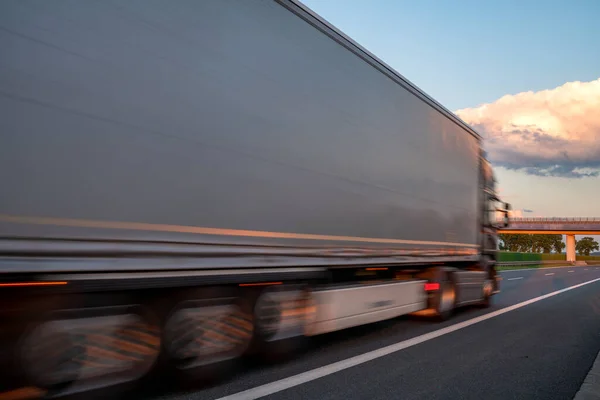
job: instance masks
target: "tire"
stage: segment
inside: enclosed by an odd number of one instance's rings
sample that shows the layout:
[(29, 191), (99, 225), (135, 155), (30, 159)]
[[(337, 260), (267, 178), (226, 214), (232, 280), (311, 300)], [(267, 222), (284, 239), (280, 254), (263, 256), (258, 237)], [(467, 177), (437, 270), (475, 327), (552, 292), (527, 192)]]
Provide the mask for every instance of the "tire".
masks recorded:
[[(254, 336), (248, 354), (251, 358), (270, 364), (289, 360), (295, 354), (301, 351), (307, 344), (308, 338), (303, 334), (306, 329), (306, 325), (298, 325), (294, 334), (279, 336), (277, 332), (280, 319), (279, 315), (271, 315), (263, 313), (264, 307), (268, 305), (267, 309), (272, 310), (277, 310), (274, 314), (280, 314), (278, 301), (273, 298), (269, 298), (269, 293), (275, 294), (281, 291), (294, 290), (290, 287), (282, 286), (284, 287), (271, 288), (260, 293), (256, 300), (254, 311), (255, 327)], [(310, 302), (309, 292), (304, 291), (307, 288), (301, 288), (300, 293), (306, 293), (306, 298), (302, 295), (295, 300), (301, 302)]]
[(491, 301), (494, 283), (491, 279), (487, 279), (484, 283), (483, 290), (483, 300), (479, 303), (480, 307), (484, 308), (488, 308), (491, 306), (492, 300)]
[[(236, 289), (202, 288), (183, 292), (173, 298), (164, 312), (161, 367), (169, 376), (174, 377), (177, 384), (188, 386), (213, 384), (228, 376), (240, 366), (241, 358), (250, 341), (254, 327), (251, 308), (246, 298)], [(201, 348), (205, 346), (207, 337), (212, 337), (211, 341), (217, 341), (214, 347), (223, 348), (214, 354), (202, 353)], [(236, 336), (234, 345), (221, 339), (225, 328), (232, 329)]]
[(440, 289), (432, 301), (432, 307), (435, 311), (435, 315), (434, 319), (439, 322), (448, 320), (454, 313), (456, 306), (456, 287), (454, 283), (450, 278), (449, 273), (444, 273), (440, 282)]
[(487, 277), (484, 283), (482, 288), (483, 294), (482, 293), (483, 298), (479, 305), (480, 307), (485, 308), (490, 308), (492, 301), (491, 299), (493, 294), (496, 289), (495, 271), (494, 266), (492, 259), (488, 256), (484, 256), (481, 263), (481, 267), (486, 273)]

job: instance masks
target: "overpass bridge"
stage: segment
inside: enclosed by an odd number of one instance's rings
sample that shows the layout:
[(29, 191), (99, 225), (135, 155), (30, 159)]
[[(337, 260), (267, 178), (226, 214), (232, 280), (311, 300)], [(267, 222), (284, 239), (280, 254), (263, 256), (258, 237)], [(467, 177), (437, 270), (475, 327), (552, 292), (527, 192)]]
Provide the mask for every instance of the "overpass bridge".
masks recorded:
[(511, 218), (509, 226), (501, 229), (501, 233), (510, 234), (562, 234), (566, 235), (566, 243), (567, 261), (572, 262), (576, 261), (575, 240), (575, 235), (600, 235), (600, 218), (541, 218)]

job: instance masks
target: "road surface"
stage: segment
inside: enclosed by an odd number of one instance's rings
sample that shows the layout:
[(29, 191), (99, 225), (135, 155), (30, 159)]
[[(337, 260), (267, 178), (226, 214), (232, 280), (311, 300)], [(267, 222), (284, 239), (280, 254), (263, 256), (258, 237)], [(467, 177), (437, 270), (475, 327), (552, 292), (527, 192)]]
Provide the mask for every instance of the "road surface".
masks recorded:
[(143, 397), (157, 400), (228, 399), (235, 400), (259, 398), (288, 400), (297, 399), (499, 399), (573, 399), (600, 350), (600, 266), (503, 271), (502, 293), (495, 297), (493, 306), (487, 309), (469, 308), (460, 312), (447, 322), (438, 324), (409, 317), (402, 318), (313, 338), (306, 351), (287, 363), (270, 366), (253, 366), (242, 368), (238, 374), (210, 388)]

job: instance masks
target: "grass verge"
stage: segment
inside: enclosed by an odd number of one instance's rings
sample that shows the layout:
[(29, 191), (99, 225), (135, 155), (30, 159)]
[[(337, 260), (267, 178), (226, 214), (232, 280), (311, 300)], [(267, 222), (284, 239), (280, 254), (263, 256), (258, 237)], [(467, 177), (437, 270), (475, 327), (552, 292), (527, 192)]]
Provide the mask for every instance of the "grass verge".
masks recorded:
[(533, 265), (529, 265), (501, 266), (496, 266), (496, 270), (499, 271), (519, 270), (520, 269), (539, 269), (557, 267), (570, 266), (570, 264), (565, 263), (565, 265), (548, 264), (544, 265), (545, 264)]
[[(525, 265), (517, 266), (519, 265), (511, 266), (496, 266), (496, 271), (504, 271), (524, 269), (540, 269), (547, 268), (564, 267), (568, 267), (572, 266), (578, 268), (583, 266), (575, 266), (569, 263), (565, 262), (565, 264), (547, 264)], [(600, 262), (596, 261), (587, 261), (588, 266), (600, 266)]]

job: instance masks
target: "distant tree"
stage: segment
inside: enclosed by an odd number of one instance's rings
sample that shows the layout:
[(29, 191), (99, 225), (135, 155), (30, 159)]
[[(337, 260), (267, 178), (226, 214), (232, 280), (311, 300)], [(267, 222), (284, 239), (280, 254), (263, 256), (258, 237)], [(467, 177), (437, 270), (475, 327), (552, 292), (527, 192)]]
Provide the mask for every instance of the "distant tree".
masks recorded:
[(524, 234), (500, 234), (500, 249), (505, 251), (542, 253), (551, 253), (553, 250), (560, 254), (566, 246), (562, 240), (562, 235)]
[(600, 244), (591, 237), (584, 237), (576, 242), (576, 248), (577, 252), (581, 255), (589, 256), (592, 251), (600, 249), (599, 245)]
[(540, 249), (544, 253), (551, 253), (554, 246), (554, 239), (549, 235), (545, 235), (539, 234), (541, 235), (533, 235), (534, 246), (536, 250), (534, 252), (538, 253)]
[(547, 235), (552, 238), (553, 247), (555, 252), (559, 254), (565, 249), (566, 245), (561, 238), (564, 237), (560, 234), (556, 234), (554, 235)]
[(544, 247), (535, 244), (536, 242), (534, 238), (535, 235), (523, 234), (500, 234), (499, 237), (501, 241), (500, 246), (501, 250), (516, 252), (531, 252), (533, 247), (536, 247), (536, 251), (538, 252)]
[(500, 250), (507, 251), (511, 251), (513, 252), (517, 251), (518, 247), (517, 243), (516, 238), (519, 235), (503, 234), (499, 234), (499, 237), (500, 241), (499, 246)]
[(519, 234), (518, 237), (518, 245), (519, 243), (518, 251), (521, 252), (532, 252), (534, 247), (534, 239), (533, 235), (527, 234)]
[(503, 236), (507, 236), (503, 234), (499, 234), (499, 239), (500, 239), (498, 244), (499, 246), (499, 250), (504, 251), (509, 251), (509, 249), (507, 245), (505, 240), (503, 240)]
[(530, 239), (531, 243), (530, 252), (536, 253), (540, 253), (543, 249), (544, 242), (547, 242), (543, 236), (544, 235), (533, 234), (532, 235), (528, 235)]
[(529, 246), (528, 250), (524, 250), (526, 251), (534, 253), (539, 253), (541, 248), (540, 246), (540, 242), (538, 238), (539, 235), (535, 235), (531, 234), (532, 235), (526, 235), (528, 236)]
[(516, 252), (522, 252), (528, 246), (527, 241), (529, 240), (525, 237), (528, 235), (516, 234), (500, 234), (499, 237), (501, 242), (500, 245), (500, 249), (502, 250)]

